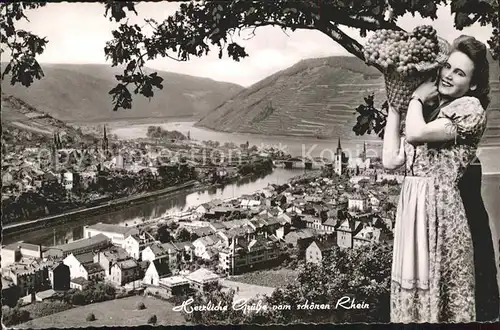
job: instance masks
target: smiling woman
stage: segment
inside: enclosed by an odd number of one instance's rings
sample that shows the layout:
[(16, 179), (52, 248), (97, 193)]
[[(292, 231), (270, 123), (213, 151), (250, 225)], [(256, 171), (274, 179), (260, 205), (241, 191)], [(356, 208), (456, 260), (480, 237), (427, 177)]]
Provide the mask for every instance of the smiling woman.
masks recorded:
[[(455, 41), (453, 49), (447, 61), (440, 70), (438, 83), (429, 80), (417, 88), (408, 109), (406, 134), (397, 153), (398, 159), (388, 160), (390, 153), (384, 153), (384, 163), (396, 167), (404, 165), (409, 174), (405, 178), (401, 191), (396, 216), (391, 292), (391, 321), (399, 323), (416, 322), (469, 322), (484, 318), (484, 301), (490, 301), (496, 314), (489, 314), (490, 320), (498, 318), (498, 287), (494, 278), (496, 273), (491, 235), (487, 216), (482, 209), (472, 206), (480, 201), (481, 174), (471, 176), (470, 165), (475, 160), (477, 148), (486, 127), (486, 108), (489, 103), (489, 72), (485, 45), (472, 37), (462, 36)], [(398, 127), (399, 113), (391, 108), (384, 138), (384, 148), (399, 141)], [(423, 111), (424, 106), (439, 96), (439, 107), (428, 115)], [(469, 179), (461, 182), (473, 184), (477, 197), (463, 192), (465, 186), (457, 184), (465, 177)], [(483, 282), (491, 285), (485, 292)], [(483, 277), (479, 283), (475, 276)], [(485, 270), (491, 277), (484, 277)]]

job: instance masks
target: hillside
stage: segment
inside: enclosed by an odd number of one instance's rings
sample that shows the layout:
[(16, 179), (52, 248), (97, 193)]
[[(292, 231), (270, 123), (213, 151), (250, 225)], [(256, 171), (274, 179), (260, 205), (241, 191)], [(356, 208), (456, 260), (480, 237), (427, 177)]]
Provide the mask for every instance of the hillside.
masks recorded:
[(15, 97), (6, 95), (2, 93), (1, 98), (1, 105), (2, 147), (6, 144), (16, 147), (36, 146), (38, 144), (52, 144), (54, 133), (58, 133), (63, 141), (70, 140), (76, 142), (92, 141), (94, 136), (84, 134), (79, 130), (45, 113), (40, 111), (23, 101)]
[[(363, 102), (363, 97), (373, 91), (378, 105), (385, 100), (383, 78), (377, 70), (367, 66), (360, 60), (354, 57), (328, 57), (324, 58), (303, 60), (291, 67), (266, 78), (242, 91), (200, 119), (196, 126), (222, 131), (279, 135), (314, 136), (321, 138), (333, 139), (339, 137), (343, 139), (358, 139), (351, 130), (356, 122), (355, 108)], [(492, 83), (492, 102), (489, 115), (489, 126), (484, 143), (489, 143), (500, 136), (500, 84), (497, 80)], [(500, 71), (497, 64), (492, 60), (491, 77), (497, 79)]]
[(112, 111), (111, 97), (108, 93), (116, 84), (115, 75), (124, 73), (118, 68), (114, 68), (109, 65), (89, 64), (41, 64), (45, 74), (43, 79), (36, 81), (28, 88), (18, 85), (11, 87), (8, 76), (2, 83), (2, 90), (5, 94), (16, 96), (42, 111), (64, 121), (77, 122), (90, 122), (137, 118), (145, 118), (201, 116), (244, 88), (232, 83), (219, 82), (209, 79), (161, 71), (157, 73), (164, 79), (162, 91), (155, 91), (155, 95), (151, 100), (139, 95), (134, 97), (132, 109)]

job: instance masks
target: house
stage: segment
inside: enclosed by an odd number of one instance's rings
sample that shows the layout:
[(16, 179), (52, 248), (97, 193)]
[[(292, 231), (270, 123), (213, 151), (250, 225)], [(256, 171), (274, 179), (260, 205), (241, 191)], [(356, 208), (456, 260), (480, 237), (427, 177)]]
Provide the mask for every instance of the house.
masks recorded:
[(141, 249), (141, 241), (139, 237), (139, 235), (128, 235), (125, 239), (125, 240), (122, 247), (127, 251), (128, 255), (137, 260), (140, 260), (141, 254), (140, 255)]
[(101, 234), (111, 239), (111, 242), (115, 245), (119, 246), (123, 246), (127, 237), (131, 235), (138, 235), (140, 231), (136, 228), (131, 228), (123, 226), (116, 225), (110, 224), (99, 223), (94, 225), (88, 226), (84, 226), (84, 238), (90, 238), (97, 235)]
[(64, 259), (63, 263), (69, 267), (70, 273), (70, 278), (73, 279), (81, 277), (87, 281), (91, 281), (96, 282), (105, 279), (105, 271), (103, 267), (98, 263), (94, 261), (94, 257), (93, 253), (86, 253), (84, 254), (79, 254), (77, 255), (71, 254)]
[(243, 209), (254, 209), (258, 208), (261, 204), (261, 201), (259, 200), (252, 199), (242, 198), (240, 202), (240, 208)]
[(337, 246), (344, 248), (352, 248), (354, 245), (354, 236), (362, 229), (362, 225), (361, 221), (346, 219), (342, 223), (337, 229)]
[(205, 260), (211, 260), (213, 256), (212, 250), (224, 245), (224, 241), (218, 234), (213, 234), (213, 235), (201, 237), (194, 241), (192, 244), (194, 247), (194, 255)]
[(195, 234), (196, 236), (201, 237), (207, 236), (215, 233), (215, 231), (209, 226), (204, 226), (202, 227), (183, 227), (185, 228), (191, 233)]
[(62, 262), (60, 262), (49, 268), (48, 275), (49, 275), (49, 279), (52, 285), (52, 289), (56, 291), (65, 291), (70, 289), (70, 271), (69, 267)]
[(152, 285), (156, 286), (160, 285), (160, 279), (165, 277), (171, 274), (171, 272), (168, 263), (163, 263), (158, 260), (154, 260), (154, 261), (150, 263), (146, 271), (142, 282), (146, 285)]
[(122, 286), (128, 283), (135, 281), (140, 278), (140, 268), (138, 263), (134, 259), (130, 258), (125, 260), (120, 260), (114, 261), (110, 270), (110, 275), (106, 277), (111, 282), (116, 285)]
[(209, 225), (210, 229), (211, 227), (214, 232), (217, 232), (226, 228), (222, 223), (218, 222), (211, 222)]
[(78, 277), (70, 280), (70, 288), (75, 289), (82, 291), (83, 290), (90, 285), (91, 285), (92, 282), (89, 281), (82, 277)]
[(185, 262), (189, 262), (193, 260), (195, 247), (193, 246), (192, 242), (188, 241), (183, 241), (185, 242), (179, 242), (171, 243), (176, 249), (180, 259), (181, 260)]
[(371, 196), (369, 199), (369, 205), (376, 211), (378, 210), (381, 202), (380, 199), (374, 196)]
[(299, 229), (292, 231), (285, 235), (284, 239), (287, 244), (293, 247), (306, 248), (312, 241), (316, 234), (316, 231), (313, 229), (308, 228), (304, 229)]
[(322, 225), (322, 230), (326, 232), (327, 233), (334, 233), (336, 228), (339, 224), (339, 222), (338, 218), (328, 218)]
[(183, 276), (169, 276), (171, 277), (160, 278), (159, 283), (162, 288), (167, 290), (167, 294), (171, 296), (175, 296), (184, 294), (188, 292), (190, 288), (190, 283), (188, 279)]
[(381, 229), (373, 227), (374, 226), (366, 226), (360, 230), (354, 237), (353, 242), (353, 247), (357, 247), (378, 243), (380, 243), (381, 237)]
[(286, 213), (294, 213), (299, 214), (299, 215), (303, 213), (303, 207), (301, 207), (297, 205), (292, 205), (285, 209)]
[(46, 258), (50, 257), (55, 258), (64, 258), (69, 255), (73, 254), (77, 255), (100, 250), (109, 247), (111, 244), (111, 240), (106, 236), (102, 234), (99, 234), (90, 238), (85, 238), (71, 242), (66, 244), (55, 246), (49, 248), (43, 252), (43, 257)]
[(314, 216), (310, 215), (304, 215), (303, 217), (303, 221), (305, 221), (307, 229), (308, 228), (319, 230), (322, 230), (323, 228), (323, 220), (319, 217)]
[(368, 197), (363, 194), (357, 193), (356, 193), (348, 197), (348, 209), (351, 210), (361, 211), (362, 212), (367, 211), (368, 207)]
[(18, 287), (21, 296), (25, 296), (32, 293), (42, 291), (50, 288), (51, 284), (49, 279), (48, 270), (49, 265), (42, 261), (36, 260), (32, 258), (26, 258), (6, 267), (2, 267), (2, 277), (9, 279)]
[(294, 214), (286, 212), (288, 213), (283, 213), (278, 216), (278, 219), (282, 219), (289, 223), (290, 225), (292, 222), (293, 215)]
[(138, 264), (134, 259), (130, 257), (126, 251), (120, 247), (114, 246), (105, 250), (101, 251), (94, 256), (94, 262), (99, 263), (104, 270), (106, 280), (118, 285), (122, 285), (132, 278), (137, 279), (140, 273)]
[(43, 249), (41, 245), (31, 244), (30, 243), (18, 242), (6, 246), (2, 246), (1, 251), (1, 267), (3, 268), (18, 261), (23, 257), (30, 258), (41, 259), (43, 255)]
[(68, 171), (64, 171), (61, 175), (60, 182), (66, 190), (72, 190), (74, 186), (74, 175), (73, 173)]
[(253, 238), (241, 239), (237, 237), (233, 240), (230, 246), (219, 250), (219, 265), (227, 274), (240, 274), (248, 270), (267, 267), (271, 267), (277, 263), (279, 259), (279, 247), (278, 240), (274, 235), (268, 236), (267, 233), (263, 235), (258, 235)]
[(199, 292), (204, 292), (210, 284), (219, 282), (221, 277), (215, 273), (205, 268), (201, 268), (184, 277), (189, 281), (190, 288)]
[(201, 216), (202, 215), (203, 215), (209, 211), (208, 206), (206, 203), (204, 204), (202, 204), (197, 207), (194, 211), (196, 213)]
[(154, 243), (154, 238), (150, 237), (148, 233), (144, 232), (145, 233), (128, 235), (125, 240), (122, 247), (125, 249), (130, 256), (137, 260), (141, 260), (142, 251), (150, 244)]
[(166, 263), (172, 271), (177, 270), (181, 261), (187, 258), (191, 258), (192, 261), (192, 254), (187, 251), (181, 243), (155, 243), (145, 248), (142, 253), (142, 260), (145, 261), (153, 262), (154, 260), (158, 260), (162, 263)]
[(326, 239), (328, 238), (320, 238), (314, 241), (307, 247), (305, 255), (306, 257), (306, 262), (309, 263), (321, 264), (323, 259), (330, 250), (336, 245), (336, 241), (333, 236), (333, 238)]
[(284, 240), (285, 236), (291, 231), (291, 224), (287, 222), (284, 220), (282, 220), (281, 226), (277, 229), (276, 229), (275, 233), (274, 233), (277, 238), (281, 240)]
[[(160, 260), (165, 259), (165, 263), (169, 261), (169, 251), (164, 247), (170, 245), (164, 245), (160, 243), (154, 243), (149, 246), (148, 246), (142, 251), (141, 256), (142, 261), (147, 261), (152, 262), (155, 260)], [(172, 246), (172, 249), (176, 250), (175, 247)]]

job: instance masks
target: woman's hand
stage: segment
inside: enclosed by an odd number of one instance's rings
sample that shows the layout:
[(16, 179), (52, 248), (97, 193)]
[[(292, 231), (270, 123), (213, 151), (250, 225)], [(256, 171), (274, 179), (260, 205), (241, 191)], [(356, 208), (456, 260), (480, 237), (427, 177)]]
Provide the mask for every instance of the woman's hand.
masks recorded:
[(438, 95), (438, 91), (437, 86), (435, 82), (435, 78), (433, 77), (428, 80), (420, 85), (415, 91), (412, 95), (421, 99), (423, 103), (427, 103), (430, 101), (434, 100)]

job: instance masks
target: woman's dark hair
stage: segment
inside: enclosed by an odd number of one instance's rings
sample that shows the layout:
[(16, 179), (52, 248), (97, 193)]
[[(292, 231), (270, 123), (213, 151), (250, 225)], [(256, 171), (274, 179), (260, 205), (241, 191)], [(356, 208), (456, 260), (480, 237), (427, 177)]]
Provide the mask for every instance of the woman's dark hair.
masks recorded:
[(463, 35), (454, 40), (451, 52), (458, 51), (463, 53), (469, 57), (474, 64), (474, 70), (471, 82), (471, 84), (478, 86), (475, 90), (471, 90), (465, 95), (476, 97), (480, 102), (483, 108), (486, 109), (490, 102), (489, 94), (490, 90), (489, 79), (489, 63), (487, 57), (487, 49), (485, 44), (471, 36)]

